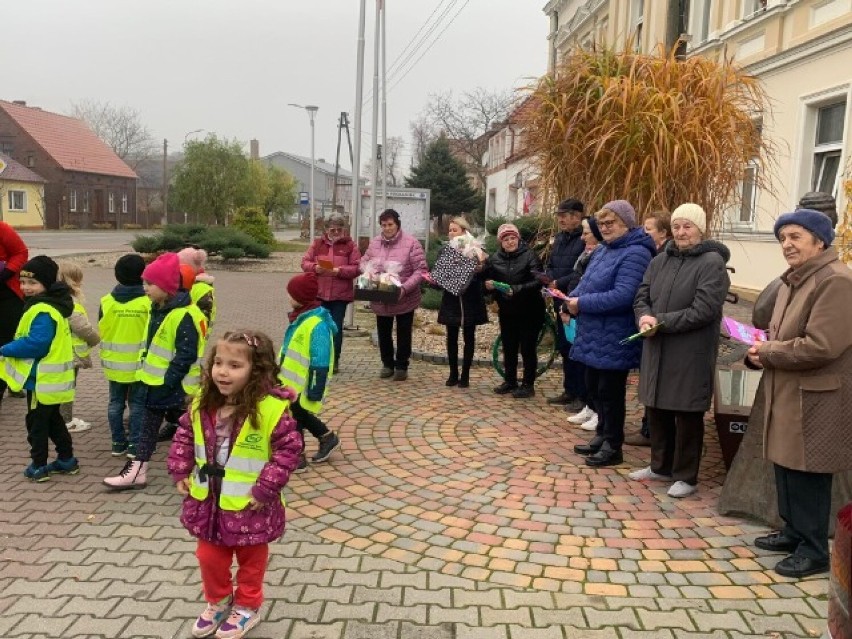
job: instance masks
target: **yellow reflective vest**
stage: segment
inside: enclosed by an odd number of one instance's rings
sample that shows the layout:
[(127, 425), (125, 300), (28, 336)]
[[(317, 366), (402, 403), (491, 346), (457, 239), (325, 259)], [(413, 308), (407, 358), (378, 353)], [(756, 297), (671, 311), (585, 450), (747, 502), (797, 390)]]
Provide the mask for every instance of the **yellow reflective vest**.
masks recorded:
[[(48, 405), (59, 404), (73, 401), (75, 394), (75, 383), (72, 339), (68, 321), (53, 306), (43, 303), (36, 303), (25, 312), (18, 324), (14, 340), (28, 335), (33, 321), (38, 314), (47, 313), (56, 324), (56, 332), (48, 353), (38, 362), (35, 373), (35, 400), (39, 403)], [(23, 359), (3, 356), (0, 368), (0, 376), (8, 385), (12, 391), (21, 391), (35, 364), (35, 359)]]
[(99, 322), (99, 329), (102, 340), (100, 344), (100, 357), (104, 374), (107, 380), (122, 383), (132, 383), (136, 381), (137, 371), (142, 367), (142, 356), (145, 350), (148, 326), (151, 310), (151, 300), (144, 295), (125, 302), (119, 302), (110, 294), (101, 298), (101, 318)]
[[(279, 354), (280, 367), (279, 378), (282, 384), (293, 389), (297, 395), (299, 405), (316, 415), (321, 411), (323, 401), (328, 390), (328, 384), (326, 384), (322, 398), (318, 401), (309, 400), (304, 393), (307, 387), (311, 360), (310, 349), (310, 340), (314, 328), (322, 322), (322, 318), (318, 316), (311, 316), (304, 320), (295, 330), (287, 346), (286, 352), (282, 349)], [(329, 377), (333, 372), (333, 354), (329, 363)]]
[(216, 305), (214, 289), (213, 286), (206, 282), (196, 281), (191, 288), (190, 293), (190, 297), (193, 303), (197, 305), (199, 300), (210, 292), (211, 307), (209, 320), (210, 326), (215, 322), (217, 309)]
[[(219, 506), (222, 510), (235, 511), (243, 510), (247, 507), (252, 496), (251, 491), (266, 464), (272, 459), (271, 440), (274, 429), (289, 406), (289, 401), (272, 396), (266, 396), (260, 403), (258, 409), (260, 424), (254, 425), (247, 419), (241, 427), (224, 468), (219, 499)], [(197, 398), (193, 401), (190, 411), (192, 418), (195, 458), (195, 467), (190, 477), (190, 497), (203, 502), (209, 495), (209, 477), (201, 470), (207, 463), (206, 447)], [(285, 504), (283, 493), (280, 500)]]
[[(79, 359), (83, 359), (91, 354), (92, 348), (84, 339), (72, 333), (71, 335), (73, 352)], [(75, 301), (74, 304), (73, 311), (82, 315), (88, 320), (88, 315), (86, 310), (80, 303)]]
[(149, 386), (160, 386), (164, 384), (164, 378), (170, 363), (175, 356), (176, 350), (175, 340), (180, 323), (187, 314), (191, 316), (198, 334), (198, 348), (196, 361), (182, 380), (182, 386), (185, 393), (189, 395), (194, 395), (200, 390), (201, 365), (206, 344), (206, 328), (207, 320), (203, 313), (194, 305), (172, 309), (163, 320), (153, 338), (141, 363), (141, 367), (137, 372), (136, 379)]

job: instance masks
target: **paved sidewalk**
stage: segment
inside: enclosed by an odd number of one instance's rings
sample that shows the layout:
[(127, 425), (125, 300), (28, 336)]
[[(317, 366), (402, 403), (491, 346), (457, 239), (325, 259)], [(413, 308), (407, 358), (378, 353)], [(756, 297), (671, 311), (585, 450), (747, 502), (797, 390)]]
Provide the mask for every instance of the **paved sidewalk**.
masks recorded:
[[(444, 387), (445, 368), (414, 361), (407, 383), (378, 380), (378, 355), (367, 338), (345, 339), (342, 372), (335, 377), (325, 416), (344, 442), (330, 461), (293, 478), (288, 488), (288, 531), (272, 549), (263, 623), (248, 635), (256, 639), (465, 639), (788, 638), (821, 636), (826, 614), (827, 579), (787, 580), (770, 570), (779, 557), (755, 549), (751, 542), (763, 528), (717, 514), (715, 506), (724, 471), (714, 431), (709, 431), (698, 494), (681, 501), (668, 498), (662, 485), (629, 483), (626, 472), (647, 463), (647, 449), (627, 448), (625, 465), (597, 471), (580, 466), (571, 448), (588, 434), (565, 423), (564, 413), (545, 404), (545, 397), (556, 393), (557, 374), (545, 375), (533, 400), (512, 400), (489, 392), (496, 381), (490, 369), (475, 369), (469, 390)], [(180, 502), (165, 473), (163, 449), (156, 454), (150, 488), (132, 493), (107, 493), (100, 479), (122, 465), (109, 455), (105, 384), (98, 369), (81, 373), (75, 414), (93, 422), (93, 429), (74, 437), (83, 473), (33, 485), (21, 476), (27, 461), (23, 401), (7, 398), (0, 409), (0, 480), (7, 494), (0, 507), (0, 637), (188, 637), (193, 619), (203, 609), (193, 543), (176, 518)], [(274, 274), (216, 272), (220, 310), (217, 331), (244, 326), (264, 329), (278, 342), (284, 330), (284, 278)], [(111, 269), (87, 268), (84, 288), (93, 317), (100, 297), (113, 285)], [(359, 312), (355, 320), (364, 326), (372, 317)], [(634, 403), (628, 419), (639, 420)]]

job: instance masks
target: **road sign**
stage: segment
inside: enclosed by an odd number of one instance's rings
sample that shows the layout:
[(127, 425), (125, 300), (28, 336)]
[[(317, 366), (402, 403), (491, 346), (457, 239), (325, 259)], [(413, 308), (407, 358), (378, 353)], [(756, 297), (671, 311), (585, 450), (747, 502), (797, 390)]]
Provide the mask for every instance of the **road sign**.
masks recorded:
[(299, 203), (303, 205), (306, 205), (310, 203), (310, 196), (309, 192), (299, 192)]

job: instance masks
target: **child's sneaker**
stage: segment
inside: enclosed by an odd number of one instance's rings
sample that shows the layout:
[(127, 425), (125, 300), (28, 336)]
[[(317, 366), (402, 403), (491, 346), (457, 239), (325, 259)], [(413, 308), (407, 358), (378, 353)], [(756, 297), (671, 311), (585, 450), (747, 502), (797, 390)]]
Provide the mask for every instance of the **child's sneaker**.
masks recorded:
[(216, 639), (239, 639), (245, 636), (248, 631), (260, 622), (259, 610), (240, 607), (235, 607), (226, 621), (222, 623), (215, 635)]
[(24, 471), (24, 476), (35, 482), (44, 482), (49, 480), (49, 469), (48, 464), (37, 468), (32, 462)]
[(300, 473), (304, 472), (307, 468), (307, 462), (305, 454), (301, 454), (299, 463), (297, 467), (294, 471), (294, 473)]
[(136, 444), (130, 443), (126, 447), (126, 457), (131, 460), (135, 460), (137, 455), (137, 448)]
[(118, 457), (126, 454), (128, 448), (128, 444), (126, 443), (112, 442), (111, 452), (111, 456)]
[(57, 459), (47, 465), (50, 474), (63, 474), (74, 475), (80, 472), (78, 461), (74, 456), (65, 460)]
[(232, 597), (227, 597), (217, 604), (208, 604), (206, 608), (197, 619), (192, 629), (192, 636), (199, 638), (208, 637), (214, 634), (227, 616), (231, 606), (232, 601)]

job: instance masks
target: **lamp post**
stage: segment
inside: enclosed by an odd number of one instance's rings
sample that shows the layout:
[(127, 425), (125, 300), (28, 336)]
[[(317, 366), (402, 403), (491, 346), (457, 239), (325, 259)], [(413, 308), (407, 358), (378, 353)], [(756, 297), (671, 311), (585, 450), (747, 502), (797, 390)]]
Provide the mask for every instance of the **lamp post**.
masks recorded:
[[(185, 148), (187, 144), (188, 137), (193, 134), (206, 131), (204, 128), (198, 128), (200, 129), (193, 130), (186, 133), (184, 139), (184, 154), (185, 152)], [(188, 212), (184, 210), (184, 224), (186, 225), (188, 222)]]
[(309, 211), (309, 239), (313, 241), (315, 233), (315, 211), (314, 207), (315, 203), (314, 199), (315, 195), (315, 117), (319, 107), (314, 105), (303, 105), (292, 103), (288, 103), (289, 106), (306, 110), (309, 115), (311, 134), (311, 160), (310, 183), (310, 192), (309, 196), (310, 200)]

